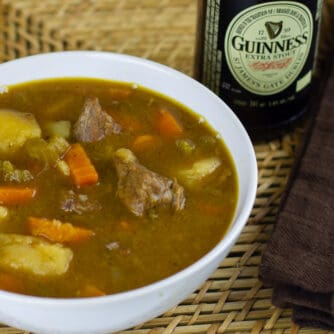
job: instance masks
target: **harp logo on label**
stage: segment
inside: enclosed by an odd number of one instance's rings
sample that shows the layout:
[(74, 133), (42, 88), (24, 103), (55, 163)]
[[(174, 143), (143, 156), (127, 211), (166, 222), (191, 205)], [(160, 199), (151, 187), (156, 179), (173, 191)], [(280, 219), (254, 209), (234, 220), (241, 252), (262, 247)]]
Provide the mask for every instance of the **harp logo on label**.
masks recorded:
[(229, 24), (225, 38), (225, 56), (230, 70), (237, 82), (248, 91), (260, 95), (270, 95), (281, 92), (294, 82), (302, 70), (308, 56), (312, 40), (313, 24), (312, 14), (306, 6), (300, 3), (292, 2), (271, 2), (250, 7), (238, 14)]

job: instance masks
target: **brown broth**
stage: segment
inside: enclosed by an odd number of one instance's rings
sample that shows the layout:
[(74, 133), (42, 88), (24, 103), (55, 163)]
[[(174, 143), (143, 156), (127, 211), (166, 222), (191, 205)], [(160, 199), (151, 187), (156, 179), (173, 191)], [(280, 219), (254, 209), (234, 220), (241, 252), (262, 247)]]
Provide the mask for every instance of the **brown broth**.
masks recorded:
[[(68, 213), (59, 209), (61, 195), (64, 190), (76, 189), (70, 180), (51, 168), (38, 175), (31, 183), (38, 189), (37, 197), (30, 203), (9, 208), (10, 212), (10, 219), (0, 224), (0, 233), (10, 233), (29, 234), (27, 227), (27, 217), (34, 216), (60, 220), (91, 229), (95, 232), (95, 236), (89, 241), (76, 245), (66, 245), (74, 251), (74, 256), (67, 273), (61, 277), (51, 278), (44, 278), (13, 271), (24, 283), (24, 293), (30, 295), (60, 297), (75, 297), (86, 284), (93, 285), (108, 294), (134, 289), (162, 279), (181, 270), (195, 262), (214, 247), (225, 234), (229, 227), (236, 209), (238, 193), (237, 175), (231, 156), (222, 141), (217, 139), (217, 133), (205, 122), (200, 122), (200, 117), (176, 101), (141, 87), (134, 88), (129, 84), (93, 79), (54, 79), (31, 82), (9, 87), (8, 93), (0, 95), (0, 108), (8, 108), (34, 114), (42, 129), (46, 122), (52, 120), (69, 120), (73, 123), (77, 120), (86, 96), (98, 97), (103, 109), (109, 113), (124, 126), (130, 127), (120, 135), (112, 135), (98, 143), (83, 144), (101, 179), (98, 185), (82, 187), (78, 192), (88, 195), (89, 199), (99, 201), (103, 209), (97, 212), (82, 214)], [(148, 168), (162, 175), (172, 178), (176, 177), (177, 170), (205, 157), (218, 156), (223, 163), (216, 173), (195, 190), (185, 188), (186, 204), (185, 209), (179, 212), (160, 211), (158, 219), (147, 216), (140, 218), (136, 217), (125, 208), (116, 195), (117, 177), (112, 161), (105, 153), (105, 147), (109, 147), (111, 151), (121, 147), (130, 148), (136, 136), (149, 133), (157, 134), (154, 128), (154, 114), (162, 107), (171, 111), (183, 125), (184, 131), (181, 137), (191, 140), (197, 147), (189, 156), (179, 151), (175, 139), (160, 137), (161, 145), (154, 149), (135, 153), (140, 162)], [(11, 160), (18, 165), (26, 167), (27, 163), (25, 156), (19, 155)], [(119, 249), (107, 249), (113, 243), (118, 243)], [(125, 229), (121, 226), (125, 220), (131, 228)], [(0, 266), (0, 273), (7, 271)], [(118, 90), (126, 90), (123, 95)], [(71, 137), (70, 142), (76, 141)]]

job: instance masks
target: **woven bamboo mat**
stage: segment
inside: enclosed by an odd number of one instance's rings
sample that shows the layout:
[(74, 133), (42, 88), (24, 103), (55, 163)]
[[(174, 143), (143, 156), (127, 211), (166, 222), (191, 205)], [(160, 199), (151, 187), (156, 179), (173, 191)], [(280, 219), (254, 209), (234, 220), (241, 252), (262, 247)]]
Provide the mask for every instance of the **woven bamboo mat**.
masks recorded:
[[(43, 0), (3, 0), (3, 6), (0, 12), (0, 62), (19, 57), (42, 52), (78, 49), (106, 50), (145, 57), (168, 65), (191, 75), (193, 64), (196, 15), (196, 0)], [(304, 130), (298, 129), (280, 139), (255, 145), (259, 171), (258, 193), (251, 216), (238, 241), (222, 264), (201, 287), (181, 303), (161, 316), (122, 333), (135, 334), (231, 333), (236, 334), (308, 334), (324, 334), (329, 332), (310, 328), (302, 330), (290, 322), (291, 309), (279, 309), (272, 306), (270, 301), (272, 289), (263, 287), (258, 280), (258, 268), (263, 250), (272, 230), (279, 203), (294, 161), (294, 154)], [(0, 324), (0, 334), (29, 334), (24, 332)], [(1, 44), (1, 31), (3, 39)]]

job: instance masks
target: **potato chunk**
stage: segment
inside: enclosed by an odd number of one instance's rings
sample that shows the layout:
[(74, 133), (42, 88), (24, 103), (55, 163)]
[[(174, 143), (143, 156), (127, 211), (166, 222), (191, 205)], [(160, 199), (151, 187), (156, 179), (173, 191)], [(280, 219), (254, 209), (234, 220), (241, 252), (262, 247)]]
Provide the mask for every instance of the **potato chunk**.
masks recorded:
[(37, 138), (41, 136), (41, 130), (35, 118), (32, 114), (28, 113), (24, 113), (12, 110), (0, 109), (0, 157), (6, 156), (10, 156), (16, 153), (25, 143), (29, 139), (33, 138)]
[(57, 276), (65, 274), (73, 257), (73, 252), (68, 248), (66, 248), (59, 244), (52, 244), (39, 238), (14, 234), (0, 234), (0, 268), (15, 270), (40, 276)]
[(179, 181), (189, 188), (199, 185), (200, 182), (210, 175), (214, 173), (221, 164), (220, 158), (216, 157), (207, 158), (194, 162), (193, 165), (189, 168), (178, 171), (178, 175)]
[(69, 121), (52, 121), (45, 124), (44, 128), (47, 135), (52, 137), (53, 136), (58, 136), (67, 139), (70, 137), (71, 131), (71, 122)]
[(9, 215), (9, 211), (5, 206), (1, 206), (0, 204), (0, 223), (6, 220), (6, 218), (7, 220)]

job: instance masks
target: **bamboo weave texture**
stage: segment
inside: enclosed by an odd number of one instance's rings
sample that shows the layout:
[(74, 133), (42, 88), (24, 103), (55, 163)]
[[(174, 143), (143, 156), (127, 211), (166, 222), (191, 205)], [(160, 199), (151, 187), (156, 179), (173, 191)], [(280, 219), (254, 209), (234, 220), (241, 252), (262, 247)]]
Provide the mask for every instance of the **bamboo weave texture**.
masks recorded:
[[(47, 0), (4, 0), (0, 13), (0, 62), (42, 52), (82, 49), (103, 50), (130, 54), (154, 60), (177, 69), (192, 76), (196, 23), (196, 0)], [(256, 201), (247, 225), (228, 256), (206, 282), (183, 302), (161, 316), (122, 333), (133, 334), (192, 334), (203, 333), (216, 334), (221, 333), (246, 334), (325, 334), (330, 332), (310, 328), (302, 329), (290, 322), (290, 309), (279, 309), (272, 306), (270, 301), (272, 290), (262, 286), (257, 277), (262, 252), (272, 231), (279, 203), (294, 162), (294, 154), (302, 133), (302, 129), (297, 129), (280, 139), (255, 145), (259, 171), (259, 180)], [(0, 334), (28, 334), (28, 333), (0, 324)]]

